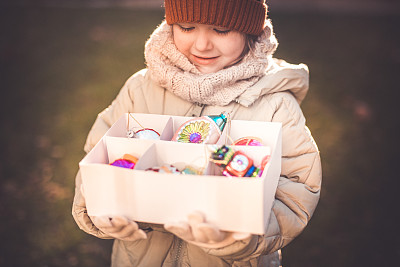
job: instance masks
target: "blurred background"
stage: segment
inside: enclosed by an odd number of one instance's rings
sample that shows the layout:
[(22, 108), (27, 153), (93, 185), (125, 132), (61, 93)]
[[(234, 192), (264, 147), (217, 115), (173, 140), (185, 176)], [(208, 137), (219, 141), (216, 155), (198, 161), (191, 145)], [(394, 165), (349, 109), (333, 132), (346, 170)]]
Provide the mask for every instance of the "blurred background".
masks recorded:
[[(118, 0), (18, 0), (10, 1), (2, 0), (0, 4), (0, 82), (1, 94), (0, 117), (0, 266), (109, 266), (112, 241), (95, 238), (79, 230), (71, 215), (71, 206), (74, 193), (74, 180), (79, 162), (84, 155), (83, 148), (86, 136), (98, 113), (109, 105), (129, 76), (144, 67), (143, 44), (163, 18), (162, 0), (133, 1)], [(400, 43), (400, 8), (396, 0), (329, 0), (269, 0), (269, 8), (279, 45), (276, 56), (293, 63), (306, 63), (310, 69), (310, 91), (302, 106), (310, 129), (320, 148), (323, 167), (323, 184), (320, 203), (306, 230), (283, 250), (283, 266), (397, 266), (400, 255), (398, 220), (399, 202), (398, 143), (400, 105), (399, 101)]]

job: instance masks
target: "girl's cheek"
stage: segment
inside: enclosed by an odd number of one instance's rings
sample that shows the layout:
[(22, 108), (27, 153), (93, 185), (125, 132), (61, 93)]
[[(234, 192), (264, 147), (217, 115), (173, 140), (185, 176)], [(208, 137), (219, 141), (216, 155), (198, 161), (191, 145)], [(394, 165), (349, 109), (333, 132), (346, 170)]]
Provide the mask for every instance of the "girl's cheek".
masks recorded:
[(184, 53), (186, 49), (186, 45), (184, 41), (179, 38), (177, 38), (174, 40), (175, 44), (175, 45), (180, 52), (183, 53)]
[(180, 35), (182, 34), (174, 34), (174, 38), (173, 38), (175, 45), (179, 51), (183, 53), (187, 48), (188, 47), (188, 43), (183, 36)]

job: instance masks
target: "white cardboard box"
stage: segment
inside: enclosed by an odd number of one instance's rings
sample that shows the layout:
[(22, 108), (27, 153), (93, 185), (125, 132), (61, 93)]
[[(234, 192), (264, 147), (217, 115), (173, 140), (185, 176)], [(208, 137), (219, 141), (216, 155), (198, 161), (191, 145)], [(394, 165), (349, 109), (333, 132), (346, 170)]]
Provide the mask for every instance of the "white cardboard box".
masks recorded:
[[(208, 161), (210, 153), (210, 145), (194, 144), (126, 138), (127, 123), (129, 118), (130, 128), (136, 124), (126, 113), (110, 129), (100, 141), (84, 158), (79, 164), (81, 170), (88, 214), (94, 216), (109, 216), (122, 215), (137, 221), (161, 224), (173, 221), (186, 220), (189, 213), (197, 210), (204, 213), (208, 221), (214, 223), (222, 230), (263, 234), (270, 214), (280, 173), (281, 163), (281, 123), (232, 120), (230, 126), (226, 126), (218, 144), (222, 144), (227, 140), (234, 140), (246, 136), (260, 137), (266, 146), (260, 147), (246, 146), (233, 146), (234, 150), (244, 151), (259, 166), (264, 156), (270, 154), (271, 158), (261, 177), (253, 178), (226, 177), (220, 175), (214, 164)], [(161, 139), (170, 140), (178, 127), (192, 117), (144, 114), (132, 114), (144, 127), (151, 128), (161, 133)], [(178, 167), (188, 164), (204, 169), (205, 175), (182, 175), (159, 173), (144, 170), (149, 167), (159, 166), (163, 164), (173, 164)], [(108, 164), (126, 153), (136, 156), (140, 159), (133, 170), (112, 166)], [(228, 131), (230, 138), (225, 138)]]

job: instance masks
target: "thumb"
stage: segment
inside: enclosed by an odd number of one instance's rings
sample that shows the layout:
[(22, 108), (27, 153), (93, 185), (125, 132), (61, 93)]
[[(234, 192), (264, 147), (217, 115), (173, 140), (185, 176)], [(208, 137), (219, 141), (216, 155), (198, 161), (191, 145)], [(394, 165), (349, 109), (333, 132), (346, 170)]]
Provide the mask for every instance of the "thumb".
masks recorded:
[(215, 242), (213, 243), (220, 242), (225, 239), (226, 235), (226, 232), (220, 231), (215, 225), (208, 223), (202, 223), (197, 226), (200, 232), (201, 231), (206, 236), (209, 242)]
[(185, 240), (192, 241), (190, 240), (194, 240), (194, 238), (192, 234), (191, 229), (189, 224), (185, 222), (169, 222), (164, 225), (164, 228), (168, 231)]
[(240, 241), (238, 240), (243, 240), (247, 239), (251, 237), (251, 234), (249, 233), (236, 232), (232, 234), (232, 236), (234, 239)]

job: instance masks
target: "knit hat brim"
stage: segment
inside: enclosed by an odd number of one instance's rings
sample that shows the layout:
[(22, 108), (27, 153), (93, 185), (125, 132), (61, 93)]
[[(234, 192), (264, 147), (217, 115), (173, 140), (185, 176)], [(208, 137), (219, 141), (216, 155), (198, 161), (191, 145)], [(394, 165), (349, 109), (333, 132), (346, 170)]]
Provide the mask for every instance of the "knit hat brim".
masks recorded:
[(238, 31), (247, 34), (254, 35), (258, 35), (262, 33), (267, 15), (267, 6), (263, 0), (260, 1), (254, 0), (180, 0), (165, 0), (165, 17), (168, 24), (183, 23), (187, 22), (194, 23), (198, 23), (218, 26)]

